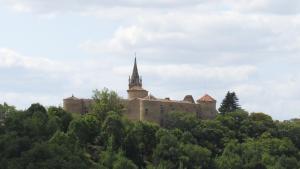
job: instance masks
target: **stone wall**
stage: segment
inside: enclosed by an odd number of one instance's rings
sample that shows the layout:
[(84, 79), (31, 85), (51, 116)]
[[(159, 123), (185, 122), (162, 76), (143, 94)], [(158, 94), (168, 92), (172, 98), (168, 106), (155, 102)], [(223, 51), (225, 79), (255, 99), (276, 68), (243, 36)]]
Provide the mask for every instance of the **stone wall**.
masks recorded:
[(198, 117), (204, 119), (211, 119), (215, 117), (217, 112), (216, 109), (216, 104), (214, 103), (206, 103), (196, 104), (188, 102), (173, 101), (165, 100), (160, 100), (138, 99), (134, 99), (132, 100), (128, 100), (126, 106), (126, 110), (124, 113), (128, 118), (128, 119), (154, 122), (160, 124), (162, 124), (164, 119), (163, 118), (165, 114), (172, 112), (181, 112), (194, 114)]
[(128, 93), (128, 99), (143, 98), (148, 96), (148, 91), (144, 90), (131, 90), (131, 89), (127, 91)]
[[(217, 113), (216, 106), (216, 102), (206, 102), (192, 103), (188, 101), (174, 101), (166, 99), (165, 100), (161, 99), (146, 99), (136, 98), (131, 100), (123, 99), (122, 102), (124, 105), (124, 114), (128, 119), (138, 121), (137, 120), (154, 122), (159, 124), (163, 124), (163, 118), (165, 114), (172, 112), (179, 112), (195, 114), (198, 117), (202, 119), (211, 119), (215, 117)], [(72, 98), (70, 99), (64, 99), (64, 109), (69, 112), (74, 113), (84, 114), (90, 111), (91, 105), (93, 101), (92, 99), (76, 99)]]
[(211, 119), (215, 118), (215, 117), (217, 114), (218, 113), (216, 109), (216, 102), (201, 102), (199, 103), (201, 107), (201, 112), (199, 117), (203, 119)]
[(84, 114), (88, 112), (90, 112), (91, 106), (91, 105), (93, 101), (92, 99), (77, 99), (67, 98), (69, 99), (64, 99), (63, 102), (63, 107), (65, 111), (73, 113)]

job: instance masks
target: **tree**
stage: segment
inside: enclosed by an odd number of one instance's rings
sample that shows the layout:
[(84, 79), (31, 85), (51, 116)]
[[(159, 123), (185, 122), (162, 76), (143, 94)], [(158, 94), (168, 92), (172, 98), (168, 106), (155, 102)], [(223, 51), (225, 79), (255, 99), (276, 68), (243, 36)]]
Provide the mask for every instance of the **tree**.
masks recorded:
[(151, 156), (156, 145), (156, 138), (155, 134), (159, 128), (159, 126), (155, 124), (147, 122), (135, 122), (128, 130), (126, 134), (126, 136), (123, 143), (123, 147), (126, 157), (127, 157), (135, 163), (138, 167), (143, 168), (145, 167), (145, 161), (151, 160)]
[(206, 148), (204, 148), (200, 146), (191, 144), (183, 144), (180, 146), (182, 153), (182, 157), (181, 155), (180, 159), (185, 159), (182, 164), (185, 168), (190, 169), (195, 169), (199, 168), (204, 169), (210, 169), (211, 157), (211, 152)]
[(261, 113), (252, 113), (247, 120), (245, 120), (241, 126), (241, 132), (246, 134), (249, 137), (256, 138), (260, 137), (263, 133), (273, 131), (271, 130), (275, 128), (275, 125), (271, 117), (265, 114)]
[(108, 145), (107, 142), (110, 139), (112, 139), (111, 145), (113, 150), (116, 150), (122, 146), (125, 134), (125, 128), (124, 124), (120, 115), (114, 112), (108, 112), (108, 114), (105, 120), (102, 125), (103, 136), (106, 142), (106, 146)]
[(216, 119), (206, 120), (199, 119), (192, 115), (181, 113), (173, 113), (166, 115), (166, 122), (164, 127), (153, 123), (141, 121), (131, 121), (122, 117), (120, 104), (111, 103), (107, 98), (111, 98), (108, 91), (104, 91), (102, 99), (98, 99), (99, 103), (96, 113), (86, 114), (74, 119), (61, 108), (53, 107), (46, 109), (41, 104), (32, 104), (26, 111), (20, 111), (6, 105), (0, 105), (0, 111), (7, 113), (0, 131), (0, 169), (35, 169), (39, 168), (48, 169), (79, 169), (83, 168), (96, 169), (121, 169), (125, 168), (132, 169), (142, 168), (153, 169), (275, 169), (300, 169), (300, 124), (298, 120), (283, 121), (285, 122), (275, 121), (268, 115), (261, 113), (249, 113), (241, 109), (231, 112), (219, 114)]
[(14, 106), (11, 106), (6, 103), (2, 104), (4, 105), (0, 104), (0, 126), (1, 124), (5, 118), (7, 114), (11, 112), (15, 112), (16, 110)]
[(223, 114), (236, 111), (237, 109), (241, 109), (241, 108), (238, 102), (239, 102), (239, 100), (235, 93), (236, 92), (230, 92), (228, 91), (224, 99), (221, 104), (221, 105), (219, 109), (219, 113), (220, 111), (222, 115)]
[(93, 115), (87, 114), (82, 117), (82, 118), (72, 121), (69, 127), (69, 134), (74, 135), (79, 140), (82, 145), (86, 145), (88, 143), (92, 143), (99, 134), (100, 136), (100, 132), (101, 126), (99, 120)]
[(219, 169), (237, 169), (241, 168), (246, 169), (268, 169), (266, 168), (282, 169), (286, 168), (293, 169), (297, 169), (300, 167), (297, 159), (299, 151), (292, 143), (289, 139), (283, 139), (273, 138), (270, 136), (264, 135), (257, 139), (247, 139), (244, 143), (239, 143), (234, 140), (230, 141), (226, 146), (222, 155), (215, 160)]
[(60, 107), (54, 107), (52, 106), (48, 108), (48, 113), (50, 120), (53, 118), (58, 118), (59, 125), (60, 129), (61, 130), (65, 132), (67, 132), (67, 131), (69, 124), (72, 120), (73, 119), (71, 114), (67, 112)]
[(110, 91), (106, 88), (102, 89), (104, 90), (99, 91), (97, 90), (93, 91), (94, 93), (95, 94), (91, 97), (93, 98), (94, 102), (92, 105), (92, 112), (96, 114), (101, 121), (104, 121), (107, 115), (107, 113), (111, 111), (121, 114), (122, 111), (124, 107), (122, 103), (121, 99), (115, 91)]
[(174, 135), (167, 131), (165, 132), (161, 132), (162, 136), (160, 138), (160, 142), (159, 142), (154, 150), (153, 159), (154, 157), (154, 163), (157, 167), (158, 166), (162, 163), (165, 163), (166, 167), (170, 169), (174, 169), (179, 167), (180, 163), (180, 155), (181, 157), (179, 143), (177, 139)]
[(130, 160), (129, 160), (123, 156), (118, 155), (120, 156), (116, 158), (118, 159), (114, 162), (113, 167), (113, 169), (138, 169), (138, 167)]
[(184, 131), (189, 131), (195, 127), (199, 121), (197, 119), (196, 115), (187, 113), (177, 112), (170, 112), (172, 113), (167, 113), (164, 118), (164, 123), (163, 127), (168, 128), (166, 129), (171, 129), (178, 128)]

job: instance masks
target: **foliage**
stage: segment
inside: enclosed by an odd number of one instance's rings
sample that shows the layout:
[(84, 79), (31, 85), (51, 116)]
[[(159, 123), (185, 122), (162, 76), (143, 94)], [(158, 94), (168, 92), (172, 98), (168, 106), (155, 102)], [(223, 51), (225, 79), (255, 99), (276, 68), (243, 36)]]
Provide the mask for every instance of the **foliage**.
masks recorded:
[(105, 89), (96, 93), (93, 112), (75, 118), (69, 113), (58, 107), (45, 108), (39, 104), (32, 104), (28, 109), (23, 111), (17, 110), (12, 106), (5, 104), (0, 106), (0, 111), (6, 114), (0, 129), (0, 169), (34, 169), (38, 168), (53, 169), (80, 169), (84, 168), (99, 169), (140, 169), (144, 168), (151, 169), (259, 169), (300, 169), (300, 124), (298, 120), (293, 120), (281, 122), (275, 121), (269, 116), (263, 113), (249, 113), (240, 109), (220, 114), (213, 120), (202, 120), (186, 113), (177, 112), (166, 114), (164, 126), (148, 122), (131, 121), (122, 116), (121, 100), (116, 94)]
[(94, 101), (94, 102), (92, 105), (92, 112), (97, 115), (100, 120), (103, 121), (106, 117), (108, 112), (112, 111), (117, 113), (120, 114), (121, 114), (123, 107), (121, 99), (117, 94), (116, 92), (112, 91), (110, 91), (106, 88), (104, 88), (104, 89), (100, 91), (96, 90), (92, 92), (94, 93), (92, 97)]
[(81, 144), (83, 144), (92, 143), (96, 137), (100, 134), (100, 123), (96, 117), (92, 115), (87, 114), (86, 116), (85, 114), (82, 118), (72, 121), (69, 127), (68, 133), (71, 135), (75, 136)]
[(228, 91), (224, 99), (221, 104), (220, 108), (219, 109), (219, 113), (220, 111), (222, 115), (223, 114), (236, 111), (236, 110), (240, 109), (239, 100), (235, 93), (236, 92), (230, 92)]

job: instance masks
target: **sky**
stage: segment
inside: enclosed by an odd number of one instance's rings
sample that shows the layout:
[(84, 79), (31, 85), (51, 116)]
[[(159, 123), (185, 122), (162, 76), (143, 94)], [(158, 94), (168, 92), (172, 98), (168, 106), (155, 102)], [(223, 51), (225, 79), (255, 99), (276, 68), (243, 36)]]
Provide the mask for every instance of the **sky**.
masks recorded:
[(193, 95), (194, 99), (198, 99), (205, 94), (209, 94), (216, 99), (219, 105), (228, 91), (235, 91), (240, 100), (240, 106), (250, 112), (263, 112), (270, 115), (277, 120), (286, 120), (300, 117), (300, 0), (150, 0), (42, 0), (0, 0), (0, 103), (6, 102), (15, 106), (20, 109), (26, 109), (32, 103), (38, 102), (46, 106), (54, 105), (59, 106), (64, 98), (74, 95), (80, 98), (88, 98), (92, 96), (92, 90), (106, 88), (117, 91), (122, 97), (127, 98), (128, 78), (132, 70), (135, 52), (137, 56), (139, 71), (143, 78), (143, 87), (153, 95), (160, 98), (169, 97), (176, 100), (182, 100), (184, 96), (189, 94)]

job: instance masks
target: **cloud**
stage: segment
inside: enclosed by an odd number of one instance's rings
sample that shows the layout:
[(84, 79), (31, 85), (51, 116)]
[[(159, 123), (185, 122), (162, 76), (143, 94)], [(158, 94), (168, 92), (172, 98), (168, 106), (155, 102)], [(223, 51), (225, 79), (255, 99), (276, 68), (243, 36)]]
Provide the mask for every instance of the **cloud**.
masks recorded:
[(257, 12), (281, 14), (296, 14), (300, 12), (300, 2), (297, 0), (291, 0), (287, 1), (279, 0), (250, 0), (252, 1), (246, 0), (232, 0), (231, 4), (235, 10), (242, 11), (250, 13)]
[(61, 99), (60, 96), (56, 95), (52, 95), (48, 94), (49, 95), (41, 94), (35, 94), (28, 92), (0, 92), (1, 98), (0, 97), (0, 102), (1, 104), (5, 102), (11, 105), (18, 106), (17, 108), (20, 109), (27, 109), (31, 104), (36, 103), (40, 103), (46, 106), (63, 106), (60, 104), (58, 104), (57, 100)]
[(191, 6), (201, 3), (205, 2), (205, 0), (191, 0), (187, 1), (175, 0), (169, 1), (171, 0), (155, 0), (149, 1), (127, 0), (118, 0), (114, 1), (104, 0), (92, 0), (88, 1), (82, 0), (54, 0), (50, 1), (30, 0), (2, 0), (2, 2), (13, 9), (20, 12), (34, 12), (41, 13), (64, 12), (78, 12), (91, 10), (95, 10), (105, 8), (113, 8), (117, 7), (134, 8), (171, 8)]
[(52, 61), (46, 58), (39, 58), (27, 57), (20, 54), (13, 50), (5, 48), (0, 48), (0, 68), (22, 68), (30, 70), (41, 71), (49, 72), (62, 71), (67, 71), (68, 67), (61, 63)]
[[(206, 80), (231, 81), (240, 81), (248, 79), (252, 75), (257, 71), (256, 67), (248, 65), (229, 67), (231, 66), (223, 67), (213, 67), (204, 65), (200, 65), (176, 64), (171, 65), (172, 64), (167, 65), (139, 65), (142, 71), (141, 72), (142, 74), (151, 76), (156, 77), (174, 79), (195, 79), (199, 78)], [(118, 67), (113, 69), (114, 72), (121, 75), (126, 76), (130, 74), (131, 67), (125, 66), (127, 67)]]
[(299, 90), (296, 89), (300, 84), (299, 80), (296, 81), (287, 79), (282, 80), (266, 80), (262, 82), (252, 82), (252, 84), (239, 84), (232, 87), (232, 90), (236, 92), (240, 98), (241, 104), (243, 108), (251, 112), (257, 112), (261, 111), (269, 114), (275, 119), (283, 119), (287, 120), (292, 117), (296, 118), (296, 117), (300, 118), (300, 109), (296, 105), (300, 104)]
[(83, 0), (54, 0), (50, 1), (32, 0), (2, 0), (0, 3), (7, 6), (16, 11), (22, 12), (47, 13), (85, 12), (99, 13), (99, 11), (104, 10), (108, 8), (116, 8), (143, 9), (158, 10), (156, 9), (165, 10), (175, 10), (187, 8), (199, 8), (203, 10), (208, 10), (206, 9), (217, 11), (223, 10), (224, 11), (228, 10), (241, 12), (244, 13), (254, 12), (259, 13), (287, 14), (294, 14), (299, 13), (300, 6), (300, 2), (297, 0), (291, 0), (287, 1), (279, 0), (213, 0), (188, 0), (184, 1), (180, 0), (154, 0), (150, 1), (142, 0), (117, 0), (113, 1), (107, 0), (91, 0), (87, 1)]
[[(0, 0), (0, 4), (19, 12), (27, 12), (23, 19), (28, 17), (33, 18), (41, 15), (52, 16), (53, 22), (44, 21), (40, 23), (54, 24), (67, 23), (85, 32), (80, 37), (80, 49), (73, 52), (80, 57), (50, 59), (42, 56), (36, 57), (25, 55), (14, 50), (4, 48), (0, 48), (0, 69), (4, 71), (0, 75), (5, 81), (0, 84), (0, 94), (17, 104), (23, 104), (40, 99), (45, 103), (60, 102), (62, 98), (74, 94), (80, 97), (89, 97), (92, 89), (106, 87), (117, 90), (126, 98), (127, 78), (131, 70), (132, 53), (137, 52), (140, 71), (144, 78), (144, 85), (150, 92), (161, 97), (169, 96), (180, 99), (187, 94), (195, 94), (199, 96), (207, 92), (215, 97), (219, 104), (227, 91), (232, 90), (237, 92), (243, 107), (250, 111), (263, 111), (272, 115), (277, 119), (286, 119), (299, 116), (299, 93), (297, 88), (300, 84), (299, 68), (300, 40), (300, 31), (299, 0), (288, 1), (278, 0), (195, 0), (179, 1), (159, 0), (149, 1), (127, 0), (122, 1), (92, 0), (88, 1), (80, 0), (54, 0), (50, 1), (32, 0)], [(77, 37), (79, 32), (73, 33), (62, 25), (59, 29), (61, 33), (67, 33), (73, 37)], [(57, 28), (46, 32), (52, 35), (57, 35)], [(26, 103), (17, 97), (31, 97)], [(89, 32), (91, 27), (102, 28), (94, 32)], [(86, 27), (82, 27), (80, 19), (86, 20)], [(66, 38), (61, 44), (69, 44), (70, 39)], [(60, 51), (68, 50), (69, 46), (62, 46)]]
[(229, 12), (213, 14), (195, 14), (187, 11), (185, 12), (169, 13), (161, 15), (146, 15), (132, 24), (125, 26), (120, 26), (110, 38), (98, 41), (92, 40), (88, 40), (81, 44), (81, 48), (89, 52), (94, 53), (107, 54), (120, 57), (125, 53), (136, 51), (146, 59), (159, 61), (169, 60), (181, 62), (203, 62), (207, 64), (221, 64), (236, 63), (247, 64), (257, 63), (272, 58), (280, 58), (283, 53), (300, 53), (299, 47), (300, 21), (300, 17), (276, 16), (246, 15), (237, 13)]

